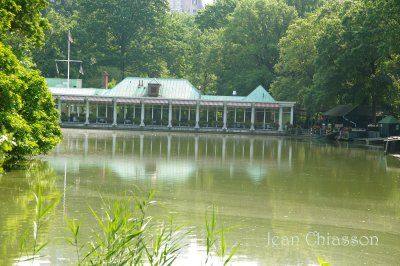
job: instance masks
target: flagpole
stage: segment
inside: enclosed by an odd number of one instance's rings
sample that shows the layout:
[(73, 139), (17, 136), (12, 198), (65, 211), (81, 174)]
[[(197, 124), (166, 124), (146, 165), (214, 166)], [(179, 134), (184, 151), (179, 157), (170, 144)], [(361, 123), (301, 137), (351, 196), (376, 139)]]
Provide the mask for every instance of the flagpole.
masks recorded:
[(68, 40), (67, 38), (68, 44), (68, 60), (67, 75), (67, 87), (69, 90), (70, 84), (70, 38), (71, 34), (70, 36), (70, 31), (68, 31)]

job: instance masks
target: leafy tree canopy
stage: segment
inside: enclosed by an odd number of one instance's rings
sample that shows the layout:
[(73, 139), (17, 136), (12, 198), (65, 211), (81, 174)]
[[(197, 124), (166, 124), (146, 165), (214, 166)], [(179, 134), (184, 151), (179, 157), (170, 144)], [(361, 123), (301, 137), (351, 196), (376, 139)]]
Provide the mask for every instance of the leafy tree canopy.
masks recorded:
[[(15, 1), (2, 1), (0, 8), (0, 30), (1, 41), (0, 46), (0, 119), (1, 135), (12, 137), (11, 145), (0, 145), (0, 159), (9, 161), (21, 159), (27, 156), (36, 155), (50, 151), (60, 139), (61, 133), (58, 123), (58, 113), (55, 107), (53, 99), (48, 90), (44, 79), (37, 70), (32, 69), (29, 56), (31, 45), (42, 43), (44, 32), (48, 25), (47, 20), (42, 17), (40, 12), (46, 5), (46, 1), (36, 0), (27, 1), (17, 0)], [(21, 38), (21, 45), (17, 45), (17, 38)]]
[(195, 21), (200, 30), (221, 28), (225, 27), (228, 22), (228, 16), (233, 13), (234, 9), (235, 9), (237, 4), (240, 0), (218, 0), (212, 5), (207, 5), (204, 9), (199, 11), (195, 18)]
[(132, 75), (129, 71), (129, 65), (138, 64), (143, 64), (143, 62), (138, 61), (141, 42), (141, 40), (147, 37), (149, 33), (162, 24), (168, 9), (168, 5), (166, 0), (130, 1), (132, 0), (111, 0), (107, 1), (97, 0), (80, 0), (79, 5), (79, 11), (76, 15), (76, 22), (77, 42), (81, 51), (82, 58), (91, 65), (114, 67), (118, 68), (120, 76), (117, 79), (121, 79), (128, 75)]
[(280, 58), (275, 68), (278, 75), (272, 86), (272, 92), (279, 99), (285, 99), (296, 100), (310, 112), (327, 110), (337, 104), (368, 104), (372, 106), (371, 113), (375, 115), (376, 106), (385, 106), (394, 111), (394, 103), (398, 102), (398, 89), (396, 85), (399, 75), (399, 65), (398, 46), (394, 45), (399, 39), (398, 29), (399, 21), (398, 17), (393, 10), (399, 9), (395, 1), (363, 1), (329, 1), (312, 15), (297, 21), (289, 27), (287, 34), (280, 41)]
[(297, 18), (296, 10), (281, 1), (273, 0), (241, 0), (229, 20), (229, 22), (224, 31), (223, 37), (224, 47), (222, 53), (222, 67), (217, 74), (219, 79), (218, 84), (219, 93), (228, 93), (233, 90), (237, 91), (242, 95), (246, 95), (257, 86), (261, 84), (267, 89), (274, 78), (274, 72), (273, 67), (276, 63), (278, 58), (278, 44), (279, 40), (283, 35), (291, 22)]
[(285, 0), (285, 1), (288, 5), (293, 6), (295, 7), (300, 17), (302, 17), (306, 16), (306, 14), (310, 13), (317, 9), (318, 7), (322, 6), (325, 1), (326, 3), (326, 0)]

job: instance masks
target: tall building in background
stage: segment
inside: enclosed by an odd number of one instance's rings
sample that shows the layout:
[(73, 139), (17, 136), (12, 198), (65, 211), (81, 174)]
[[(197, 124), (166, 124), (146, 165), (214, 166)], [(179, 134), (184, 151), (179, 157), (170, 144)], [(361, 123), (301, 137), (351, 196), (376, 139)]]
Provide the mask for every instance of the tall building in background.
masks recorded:
[(198, 13), (197, 12), (198, 10), (203, 8), (202, 0), (169, 0), (170, 6), (171, 11), (180, 12), (186, 13), (194, 15)]

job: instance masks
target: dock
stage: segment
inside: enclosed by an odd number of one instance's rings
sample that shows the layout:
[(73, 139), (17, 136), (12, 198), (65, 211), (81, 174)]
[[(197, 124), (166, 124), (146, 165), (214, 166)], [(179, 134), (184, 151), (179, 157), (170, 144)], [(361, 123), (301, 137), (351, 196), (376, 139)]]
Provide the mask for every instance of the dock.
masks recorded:
[(353, 143), (360, 144), (368, 145), (379, 146), (383, 146), (384, 142), (384, 138), (357, 138), (353, 140), (355, 142)]

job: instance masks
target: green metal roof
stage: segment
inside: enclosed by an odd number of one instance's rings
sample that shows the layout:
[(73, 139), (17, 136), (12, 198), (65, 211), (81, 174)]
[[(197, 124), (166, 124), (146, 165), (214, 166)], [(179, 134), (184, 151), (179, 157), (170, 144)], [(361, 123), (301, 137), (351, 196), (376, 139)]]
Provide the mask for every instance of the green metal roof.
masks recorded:
[(105, 95), (107, 96), (120, 97), (148, 97), (148, 84), (157, 83), (161, 84), (159, 95), (159, 97), (163, 98), (182, 99), (200, 99), (200, 93), (189, 81), (181, 79), (160, 79), (148, 78), (130, 77), (125, 79), (119, 83), (112, 89), (108, 91)]
[(247, 96), (228, 96), (208, 95), (202, 95), (201, 98), (203, 100), (212, 100), (225, 101), (229, 101), (260, 102), (275, 102), (275, 99), (260, 85), (255, 89)]
[[(48, 87), (52, 87), (63, 88), (68, 86), (68, 82), (67, 79), (59, 78), (47, 78), (45, 79)], [(80, 79), (70, 79), (70, 88), (82, 88), (82, 80)]]
[(392, 116), (386, 116), (386, 117), (382, 119), (382, 120), (377, 123), (379, 124), (400, 124), (400, 121), (394, 117)]
[(248, 96), (244, 98), (244, 101), (250, 101), (255, 102), (253, 101), (262, 102), (276, 102), (274, 98), (260, 85), (256, 88), (256, 89), (251, 92)]
[(128, 97), (148, 97), (148, 84), (161, 84), (159, 94), (159, 98), (198, 100), (196, 99), (215, 101), (250, 102), (276, 102), (274, 98), (261, 86), (259, 86), (247, 96), (231, 96), (209, 95), (202, 95), (188, 80), (180, 79), (163, 79), (132, 77), (127, 77), (111, 89), (77, 88), (54, 87), (49, 85), (50, 90), (53, 94), (64, 95), (95, 96), (100, 96), (119, 97), (123, 98)]
[(64, 95), (68, 95), (87, 96), (97, 96), (104, 95), (108, 90), (103, 89), (87, 88), (66, 88), (50, 87), (50, 92), (53, 94)]
[(227, 101), (244, 101), (242, 100), (246, 97), (238, 96), (227, 96), (209, 95), (201, 95), (201, 99), (204, 100), (210, 100)]

